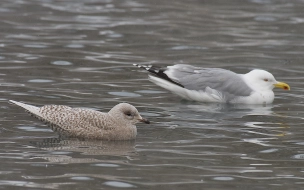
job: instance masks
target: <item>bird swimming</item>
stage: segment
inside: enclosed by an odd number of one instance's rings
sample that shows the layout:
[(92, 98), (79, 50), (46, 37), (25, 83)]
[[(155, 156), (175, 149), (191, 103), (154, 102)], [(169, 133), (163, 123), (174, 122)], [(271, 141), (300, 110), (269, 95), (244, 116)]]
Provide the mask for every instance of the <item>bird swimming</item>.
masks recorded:
[(290, 90), (290, 86), (283, 82), (278, 82), (271, 73), (264, 70), (260, 70), (256, 69), (251, 71), (246, 74), (238, 74), (229, 70), (218, 68), (207, 68), (195, 67), (190, 65), (180, 64), (164, 67), (158, 67), (150, 65), (148, 66), (136, 64), (132, 64), (149, 72), (149, 80), (157, 85), (166, 89), (178, 95), (187, 100), (203, 102), (237, 103), (248, 104), (271, 104), (274, 99), (274, 95), (273, 88), (277, 87), (286, 90)]
[(150, 123), (147, 119), (141, 117), (136, 108), (128, 103), (121, 103), (115, 106), (107, 113), (96, 111), (91, 109), (73, 108), (62, 105), (47, 105), (40, 107), (34, 106), (11, 100), (9, 102), (19, 106), (23, 108), (34, 117), (42, 121), (52, 128), (52, 130), (63, 136), (70, 137), (88, 139), (111, 140), (128, 140), (135, 139), (137, 132), (135, 124), (139, 122)]

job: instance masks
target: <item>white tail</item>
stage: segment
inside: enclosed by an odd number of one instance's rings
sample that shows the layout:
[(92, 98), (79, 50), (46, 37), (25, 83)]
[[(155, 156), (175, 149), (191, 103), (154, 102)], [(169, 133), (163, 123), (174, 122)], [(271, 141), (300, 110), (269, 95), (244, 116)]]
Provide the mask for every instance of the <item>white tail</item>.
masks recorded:
[(12, 100), (10, 100), (8, 101), (23, 108), (29, 112), (38, 116), (42, 117), (42, 116), (39, 112), (40, 108), (38, 107), (26, 104)]

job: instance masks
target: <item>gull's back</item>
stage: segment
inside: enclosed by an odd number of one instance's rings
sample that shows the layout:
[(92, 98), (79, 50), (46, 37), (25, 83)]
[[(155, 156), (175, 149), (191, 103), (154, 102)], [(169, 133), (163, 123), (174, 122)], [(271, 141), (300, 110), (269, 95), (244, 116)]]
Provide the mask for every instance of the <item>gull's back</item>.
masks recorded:
[(168, 76), (182, 85), (187, 89), (192, 90), (204, 90), (208, 87), (216, 90), (220, 92), (225, 92), (227, 96), (231, 96), (235, 95), (242, 96), (248, 96), (253, 90), (242, 80), (240, 75), (228, 70), (223, 69), (219, 68), (204, 68), (196, 67), (189, 65), (178, 64), (173, 66), (168, 66), (168, 70), (164, 72), (168, 75)]
[[(173, 92), (174, 93), (179, 95), (186, 99), (207, 102), (229, 102), (234, 100), (240, 97), (250, 96), (253, 90), (242, 80), (242, 75), (235, 73), (231, 71), (219, 68), (204, 68), (196, 67), (188, 65), (178, 64), (179, 65), (169, 66), (166, 68), (162, 68), (161, 72), (167, 76), (171, 81), (166, 80), (160, 76), (155, 72), (154, 73), (158, 78), (152, 76), (151, 75), (149, 79), (156, 84)], [(153, 67), (148, 69), (149, 72)], [(167, 83), (173, 81), (175, 83)]]
[(47, 105), (40, 108), (40, 112), (43, 117), (38, 119), (40, 119), (48, 124), (54, 131), (58, 131), (63, 134), (70, 136), (78, 136), (88, 137), (92, 136), (102, 135), (103, 130), (108, 130), (114, 125), (114, 121), (104, 113), (93, 110), (78, 108), (72, 108), (67, 106), (59, 105)]

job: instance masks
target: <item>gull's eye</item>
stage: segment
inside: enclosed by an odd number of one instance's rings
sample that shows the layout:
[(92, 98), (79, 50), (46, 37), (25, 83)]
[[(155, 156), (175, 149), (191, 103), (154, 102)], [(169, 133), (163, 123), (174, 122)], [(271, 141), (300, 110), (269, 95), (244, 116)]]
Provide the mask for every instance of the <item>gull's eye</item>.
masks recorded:
[(132, 112), (126, 112), (125, 115), (129, 117), (133, 116)]
[(266, 78), (263, 80), (266, 82), (268, 82), (268, 79)]

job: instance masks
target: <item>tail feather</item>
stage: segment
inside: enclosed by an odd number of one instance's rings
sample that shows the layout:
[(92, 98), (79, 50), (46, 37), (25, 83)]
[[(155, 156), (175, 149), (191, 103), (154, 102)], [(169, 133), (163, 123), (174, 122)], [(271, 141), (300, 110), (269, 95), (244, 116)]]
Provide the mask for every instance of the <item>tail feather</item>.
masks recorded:
[(35, 115), (42, 118), (42, 116), (39, 112), (40, 108), (35, 106), (30, 105), (19, 102), (12, 100), (10, 100), (8, 101), (23, 108), (28, 112), (31, 114)]
[(21, 107), (25, 109), (25, 111), (29, 113), (32, 116), (38, 119), (44, 123), (48, 126), (55, 132), (57, 132), (63, 135), (65, 135), (65, 132), (67, 132), (58, 125), (48, 120), (44, 117), (43, 116), (40, 112), (40, 108), (35, 106), (30, 105), (19, 102), (13, 100), (9, 100), (9, 102), (10, 102)]
[(139, 68), (144, 69), (156, 76), (160, 78), (170, 82), (174, 84), (184, 88), (184, 86), (168, 77), (166, 73), (164, 72), (168, 69), (166, 68), (157, 67), (152, 65), (145, 66), (147, 65), (133, 64), (135, 66)]

